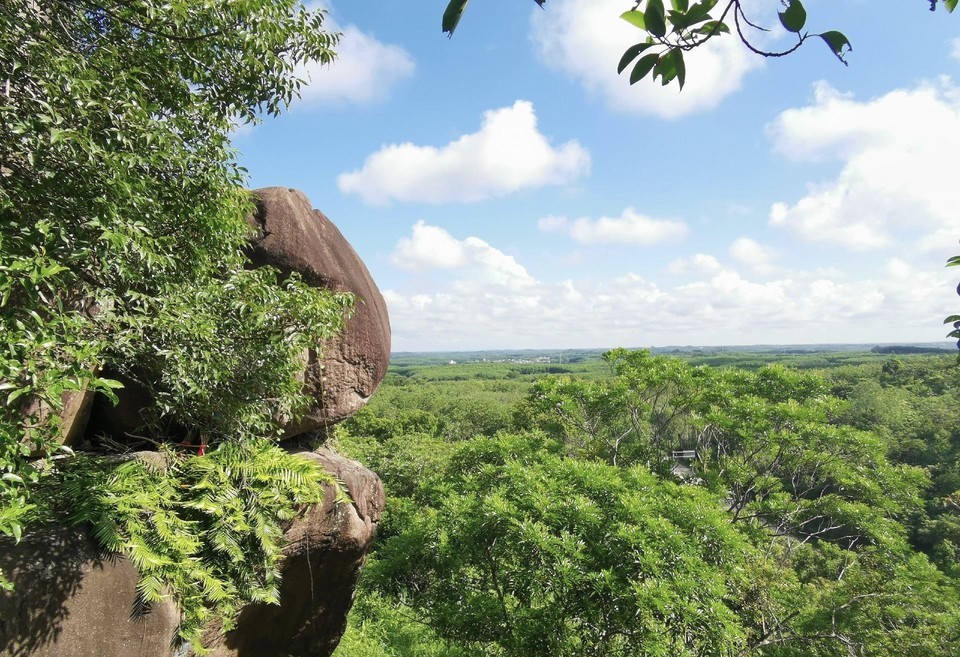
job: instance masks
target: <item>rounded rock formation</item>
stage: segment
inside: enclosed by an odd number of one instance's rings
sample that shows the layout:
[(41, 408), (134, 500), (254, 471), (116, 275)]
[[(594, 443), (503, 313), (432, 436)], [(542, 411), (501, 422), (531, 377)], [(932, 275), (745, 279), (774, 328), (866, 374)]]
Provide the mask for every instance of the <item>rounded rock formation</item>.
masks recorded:
[(286, 436), (293, 436), (336, 423), (352, 415), (363, 406), (386, 374), (390, 353), (390, 326), (385, 302), (363, 262), (333, 223), (320, 211), (312, 208), (310, 201), (302, 192), (284, 187), (270, 187), (253, 191), (258, 200), (256, 210), (250, 221), (259, 231), (247, 253), (254, 266), (272, 265), (283, 274), (298, 272), (308, 284), (335, 292), (349, 292), (357, 298), (352, 317), (347, 321), (343, 333), (329, 342), (321, 355), (311, 351), (305, 355), (304, 391), (316, 401), (303, 417), (286, 428)]
[[(187, 646), (174, 645), (181, 614), (171, 598), (145, 608), (137, 603), (138, 571), (131, 562), (120, 556), (102, 554), (83, 528), (54, 525), (33, 531), (18, 544), (0, 535), (0, 567), (15, 585), (13, 591), (0, 590), (0, 654), (4, 657), (185, 657), (193, 655)], [(294, 452), (319, 463), (342, 483), (351, 501), (338, 503), (334, 486), (327, 486), (324, 502), (307, 508), (285, 528), (280, 605), (250, 604), (240, 612), (235, 627), (224, 636), (218, 626), (211, 626), (204, 637), (213, 657), (331, 657), (344, 630), (360, 570), (373, 539), (384, 505), (384, 491), (378, 475), (326, 448)], [(132, 457), (154, 461), (157, 453), (144, 452)]]

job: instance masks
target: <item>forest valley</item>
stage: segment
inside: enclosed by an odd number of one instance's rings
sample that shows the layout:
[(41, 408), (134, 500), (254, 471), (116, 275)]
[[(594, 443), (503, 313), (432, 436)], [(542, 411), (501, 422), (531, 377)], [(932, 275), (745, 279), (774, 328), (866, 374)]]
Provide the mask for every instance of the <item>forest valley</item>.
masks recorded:
[(336, 447), (381, 474), (389, 502), (338, 657), (426, 656), (703, 655), (849, 656), (854, 655), (955, 655), (960, 641), (960, 372), (953, 356), (825, 355), (790, 356), (791, 368), (747, 353), (727, 358), (723, 366), (696, 365), (696, 360), (619, 349), (569, 365), (486, 363), (453, 365), (396, 363), (370, 405), (337, 429)]

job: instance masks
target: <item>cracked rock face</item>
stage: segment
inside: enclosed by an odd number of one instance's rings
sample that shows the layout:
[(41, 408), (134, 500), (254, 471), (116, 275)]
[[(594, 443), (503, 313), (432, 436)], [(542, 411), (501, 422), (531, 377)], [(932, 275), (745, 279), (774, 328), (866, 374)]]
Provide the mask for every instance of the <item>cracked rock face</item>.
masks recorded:
[(304, 380), (306, 391), (315, 401), (311, 409), (299, 420), (286, 428), (285, 436), (290, 437), (331, 425), (349, 417), (363, 406), (386, 374), (390, 353), (390, 326), (385, 302), (364, 264), (334, 224), (321, 212), (312, 208), (310, 201), (302, 192), (284, 187), (270, 187), (253, 191), (258, 200), (256, 211), (249, 221), (260, 231), (247, 254), (254, 266), (271, 265), (283, 273), (298, 272), (308, 284), (335, 292), (350, 292), (357, 298), (353, 315), (347, 322), (344, 332), (329, 343), (321, 355), (311, 351), (304, 355), (305, 365)]

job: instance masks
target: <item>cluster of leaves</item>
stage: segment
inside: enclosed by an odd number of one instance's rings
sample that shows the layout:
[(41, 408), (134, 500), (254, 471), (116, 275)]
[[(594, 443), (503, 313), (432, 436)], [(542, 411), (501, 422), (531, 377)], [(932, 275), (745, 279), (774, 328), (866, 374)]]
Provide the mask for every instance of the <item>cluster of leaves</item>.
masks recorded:
[(793, 53), (810, 37), (819, 37), (840, 60), (846, 65), (845, 55), (851, 48), (849, 40), (843, 33), (833, 30), (817, 33), (805, 32), (807, 14), (801, 0), (784, 0), (784, 9), (777, 14), (784, 29), (796, 36), (797, 42), (789, 48), (778, 51), (766, 51), (754, 46), (747, 29), (766, 31), (748, 18), (740, 0), (729, 0), (716, 12), (720, 0), (704, 0), (691, 4), (686, 0), (671, 0), (672, 9), (666, 10), (662, 0), (647, 0), (642, 12), (639, 0), (634, 9), (623, 13), (621, 18), (648, 34), (645, 40), (632, 46), (625, 51), (618, 66), (618, 73), (622, 73), (636, 58), (640, 57), (630, 72), (630, 84), (634, 84), (652, 72), (652, 79), (660, 78), (663, 87), (676, 80), (681, 90), (684, 85), (686, 73), (684, 53), (699, 47), (718, 35), (731, 33), (730, 21), (743, 44), (754, 53), (767, 57), (780, 57)]
[(829, 373), (833, 389), (848, 402), (840, 417), (842, 422), (870, 432), (881, 438), (887, 446), (889, 457), (894, 461), (921, 467), (928, 472), (932, 485), (923, 492), (924, 509), (910, 513), (907, 520), (912, 544), (930, 557), (939, 568), (954, 577), (960, 576), (960, 489), (960, 417), (956, 411), (960, 406), (960, 371), (951, 358), (891, 358), (884, 364), (841, 368)]
[[(775, 51), (764, 50), (756, 45), (755, 32), (770, 32), (752, 20), (744, 9), (742, 0), (703, 0), (692, 3), (688, 0), (670, 0), (671, 9), (667, 9), (663, 0), (635, 0), (634, 8), (621, 14), (621, 18), (646, 33), (645, 39), (625, 50), (618, 66), (618, 73), (622, 73), (639, 57), (631, 68), (629, 79), (631, 85), (650, 75), (664, 86), (676, 81), (682, 90), (686, 79), (685, 53), (702, 46), (717, 36), (731, 33), (731, 25), (745, 47), (756, 54), (765, 57), (781, 57), (793, 53), (809, 39), (818, 37), (840, 61), (846, 64), (846, 54), (853, 48), (845, 33), (835, 30), (813, 33), (806, 31), (807, 11), (800, 0), (780, 0), (784, 10), (778, 12), (779, 22), (785, 30), (796, 36), (796, 42), (788, 48)], [(451, 0), (446, 7), (442, 22), (442, 30), (452, 37), (469, 0)], [(959, 0), (943, 0), (942, 4), (948, 12), (953, 12)], [(930, 0), (930, 11), (936, 10), (937, 0)], [(546, 0), (535, 0), (542, 8)]]
[(0, 5), (0, 274), (0, 482), (0, 533), (18, 538), (32, 503), (30, 490), (42, 473), (30, 459), (56, 450), (60, 439), (59, 414), (66, 394), (87, 389), (114, 398), (118, 375), (141, 382), (157, 401), (156, 425), (175, 423), (201, 433), (207, 444), (272, 433), (306, 403), (295, 377), (304, 347), (321, 349), (323, 341), (339, 329), (351, 299), (310, 288), (294, 277), (281, 281), (274, 270), (248, 271), (244, 253), (250, 229), (245, 218), (253, 206), (228, 138), (235, 126), (284, 109), (300, 88), (296, 67), (307, 61), (331, 62), (338, 36), (323, 30), (324, 12), (307, 10), (296, 0), (255, 0), (248, 2), (129, 0), (8, 0)]
[[(458, 406), (503, 405), (485, 391), (497, 381), (451, 381), (441, 390), (430, 367), (416, 368), (386, 386), (371, 408), (347, 423), (339, 444), (381, 474), (391, 499), (351, 626), (337, 657), (590, 654), (792, 655), (909, 654), (947, 657), (960, 639), (960, 594), (955, 497), (936, 491), (949, 490), (960, 450), (960, 422), (954, 390), (957, 374), (932, 357), (840, 368), (829, 377), (770, 365), (751, 371), (702, 367), (644, 351), (616, 350), (607, 354), (609, 376), (550, 376), (530, 385), (528, 394), (513, 405), (512, 418), (496, 424), (476, 423), (473, 432), (447, 433), (443, 421)], [(691, 450), (697, 457), (678, 468), (674, 450)], [(522, 384), (503, 380), (504, 390)]]
[(282, 523), (293, 519), (305, 505), (323, 502), (328, 487), (335, 489), (337, 502), (349, 501), (337, 483), (316, 461), (287, 452), (266, 439), (224, 443), (204, 457), (188, 456), (166, 449), (153, 460), (138, 458), (119, 463), (101, 458), (79, 456), (42, 483), (42, 492), (48, 501), (47, 512), (54, 518), (61, 513), (69, 523), (90, 525), (97, 540), (108, 551), (124, 555), (139, 569), (138, 606), (140, 610), (172, 596), (183, 615), (178, 632), (180, 640), (189, 643), (195, 654), (204, 654), (203, 631), (212, 621), (219, 621), (224, 631), (229, 630), (240, 607), (251, 602), (279, 604), (279, 567), (282, 556)]
[(428, 617), (439, 635), (484, 655), (545, 656), (594, 654), (639, 655), (725, 655), (744, 645), (743, 623), (735, 609), (748, 589), (747, 564), (762, 571), (764, 559), (726, 521), (717, 499), (704, 491), (660, 480), (641, 467), (622, 469), (595, 462), (563, 458), (557, 446), (533, 434), (501, 436), (468, 441), (453, 452), (443, 469), (429, 477), (418, 490), (430, 511), (414, 510), (410, 516), (392, 519), (392, 527), (410, 526), (382, 547), (368, 577), (384, 583), (384, 593), (412, 593), (410, 605)]

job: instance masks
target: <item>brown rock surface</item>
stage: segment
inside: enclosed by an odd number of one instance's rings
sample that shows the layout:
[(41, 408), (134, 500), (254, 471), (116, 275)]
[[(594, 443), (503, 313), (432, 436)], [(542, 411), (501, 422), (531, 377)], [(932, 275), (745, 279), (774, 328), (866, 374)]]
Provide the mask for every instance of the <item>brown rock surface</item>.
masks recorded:
[[(248, 219), (259, 232), (253, 239), (248, 255), (254, 266), (272, 265), (283, 273), (298, 272), (308, 284), (337, 292), (350, 292), (357, 298), (353, 314), (342, 333), (328, 343), (320, 355), (312, 350), (304, 354), (303, 379), (306, 393), (316, 401), (303, 417), (286, 427), (285, 437), (292, 437), (333, 424), (351, 416), (365, 404), (385, 375), (389, 364), (391, 336), (386, 304), (363, 262), (333, 223), (319, 211), (312, 208), (310, 202), (302, 192), (284, 187), (271, 187), (254, 191), (259, 198), (255, 214)], [(120, 402), (115, 406), (100, 398), (94, 405), (90, 430), (109, 434), (121, 440), (125, 433), (136, 433), (144, 421), (143, 411), (152, 404), (151, 396), (144, 388), (112, 372), (111, 377), (122, 380), (126, 388), (116, 391)]]
[(344, 484), (352, 500), (352, 504), (333, 505), (334, 492), (330, 490), (324, 505), (312, 508), (285, 532), (286, 546), (279, 606), (256, 604), (246, 607), (240, 614), (236, 628), (225, 636), (215, 638), (211, 643), (215, 647), (210, 657), (263, 657), (267, 656), (330, 657), (343, 634), (360, 570), (373, 538), (384, 504), (384, 492), (379, 477), (356, 462), (348, 460), (325, 448), (304, 454), (316, 459)]
[(0, 567), (15, 584), (14, 592), (0, 592), (0, 656), (9, 657), (157, 657), (171, 655), (171, 641), (179, 621), (179, 614), (172, 602), (153, 606), (148, 614), (134, 615), (138, 574), (136, 568), (124, 558), (100, 556), (83, 531), (75, 528), (51, 527), (44, 530), (33, 529), (17, 547), (0, 541)]
[[(14, 592), (0, 592), (0, 657), (164, 657), (184, 654), (172, 647), (179, 616), (173, 603), (154, 605), (147, 615), (135, 615), (137, 570), (123, 558), (100, 556), (83, 531), (72, 528), (52, 527), (43, 531), (34, 530), (18, 545), (0, 541), (0, 567), (16, 583)], [(379, 478), (361, 465), (322, 447), (319, 451), (301, 453), (320, 462), (345, 485), (353, 503), (334, 504), (335, 491), (330, 487), (324, 504), (311, 507), (287, 529), (280, 606), (250, 605), (241, 612), (236, 629), (223, 637), (212, 627), (207, 639), (215, 657), (328, 657), (334, 650), (344, 630), (360, 568), (372, 541), (385, 499)]]
[(336, 292), (349, 292), (357, 296), (357, 304), (343, 334), (331, 341), (323, 354), (310, 353), (306, 355), (305, 385), (308, 392), (317, 402), (301, 420), (287, 428), (286, 436), (293, 436), (338, 422), (352, 415), (364, 405), (386, 373), (390, 354), (390, 326), (385, 302), (364, 264), (333, 223), (319, 211), (313, 208), (304, 193), (284, 187), (270, 187), (253, 191), (259, 200), (251, 222), (261, 231), (248, 255), (255, 266), (272, 265), (284, 273), (298, 271), (307, 283)]
[[(64, 391), (61, 397), (62, 407), (60, 411), (59, 442), (64, 445), (72, 445), (84, 433), (94, 397), (94, 393), (90, 390)], [(33, 417), (35, 422), (39, 423), (49, 416), (52, 411), (51, 407), (35, 396), (30, 396), (20, 409), (21, 416), (25, 418)]]

